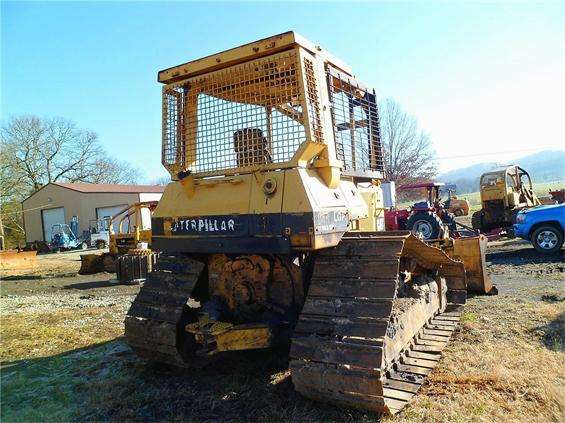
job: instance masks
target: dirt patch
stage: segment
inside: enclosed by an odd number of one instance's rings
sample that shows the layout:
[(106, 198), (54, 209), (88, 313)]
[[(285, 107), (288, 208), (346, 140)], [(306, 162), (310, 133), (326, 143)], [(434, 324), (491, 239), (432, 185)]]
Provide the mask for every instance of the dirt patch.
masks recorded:
[(565, 279), (565, 257), (563, 249), (556, 254), (548, 255), (537, 252), (530, 243), (520, 240), (507, 240), (489, 243), (489, 249), (486, 258), (490, 274), (499, 275), (507, 275), (511, 274), (525, 276), (527, 275), (536, 278), (548, 278), (556, 280), (560, 280)]
[(22, 271), (17, 269), (7, 269), (0, 271), (0, 278), (3, 280), (22, 280), (29, 277), (33, 278), (35, 277), (46, 278), (70, 276), (76, 275), (80, 267), (80, 254), (98, 254), (108, 250), (100, 250), (90, 249), (88, 250), (80, 250), (66, 251), (58, 253), (38, 254), (36, 260), (36, 267)]

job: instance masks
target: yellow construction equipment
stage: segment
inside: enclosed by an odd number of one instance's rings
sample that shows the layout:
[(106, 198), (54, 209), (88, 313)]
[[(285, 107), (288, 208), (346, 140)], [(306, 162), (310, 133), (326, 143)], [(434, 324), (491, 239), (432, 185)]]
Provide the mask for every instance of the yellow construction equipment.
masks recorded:
[(6, 250), (0, 250), (0, 270), (5, 271), (20, 270), (31, 270), (37, 267), (37, 251)]
[(542, 204), (533, 191), (530, 175), (527, 171), (516, 165), (513, 165), (485, 173), (481, 176), (480, 182), (481, 209), (472, 215), (472, 224), (473, 228), (486, 233), (496, 229), (504, 229), (512, 226), (515, 222), (515, 218), (518, 212), (523, 209), (528, 207), (532, 207)]
[[(81, 255), (81, 267), (78, 274), (92, 274), (104, 271), (111, 273), (117, 273), (119, 280), (129, 280), (128, 272), (126, 268), (122, 269), (118, 263), (121, 257), (133, 250), (133, 258), (124, 259), (127, 261), (139, 261), (141, 256), (149, 255), (151, 244), (151, 229), (150, 222), (151, 214), (157, 205), (157, 201), (136, 202), (121, 210), (109, 219), (108, 223), (109, 233), (109, 252), (100, 254), (87, 254)], [(137, 251), (139, 243), (144, 243), (148, 246), (142, 252)], [(140, 266), (136, 263), (131, 263), (136, 268)]]
[[(261, 348), (290, 343), (290, 368), (295, 389), (303, 395), (316, 400), (391, 413), (399, 411), (416, 392), (435, 365), (458, 322), (469, 279), (464, 263), (467, 254), (453, 245), (453, 259), (442, 249), (425, 243), (409, 232), (385, 232), (381, 185), (384, 174), (376, 93), (357, 81), (350, 67), (313, 43), (290, 31), (158, 72), (162, 84), (163, 120), (162, 162), (172, 177), (152, 217), (152, 248), (162, 251), (125, 318), (125, 335), (130, 346), (141, 357), (186, 368), (220, 351)], [(473, 277), (480, 279), (480, 269), (473, 270)]]

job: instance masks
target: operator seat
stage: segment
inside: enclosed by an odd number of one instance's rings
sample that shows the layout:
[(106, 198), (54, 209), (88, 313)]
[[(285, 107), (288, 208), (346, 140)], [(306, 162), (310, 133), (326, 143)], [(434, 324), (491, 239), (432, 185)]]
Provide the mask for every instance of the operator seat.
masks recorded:
[(234, 148), (236, 155), (238, 167), (242, 167), (259, 164), (268, 164), (273, 162), (267, 145), (267, 141), (263, 134), (262, 130), (257, 128), (245, 128), (235, 132), (233, 137), (234, 139)]

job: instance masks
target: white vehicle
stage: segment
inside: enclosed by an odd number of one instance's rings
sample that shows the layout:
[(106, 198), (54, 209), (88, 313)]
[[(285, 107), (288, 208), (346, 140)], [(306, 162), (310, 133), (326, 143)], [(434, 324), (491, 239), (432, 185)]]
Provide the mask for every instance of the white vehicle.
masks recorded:
[(110, 218), (106, 217), (96, 220), (90, 220), (89, 237), (90, 237), (89, 242), (90, 246), (99, 249), (103, 249), (109, 246), (109, 232)]

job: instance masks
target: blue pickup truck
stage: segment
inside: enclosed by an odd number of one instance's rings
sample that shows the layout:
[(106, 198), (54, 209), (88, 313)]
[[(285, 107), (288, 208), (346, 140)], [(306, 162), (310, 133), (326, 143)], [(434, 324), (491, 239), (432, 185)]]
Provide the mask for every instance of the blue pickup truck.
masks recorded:
[(543, 253), (555, 253), (560, 250), (564, 242), (565, 222), (565, 204), (539, 206), (521, 211), (517, 214), (516, 221), (513, 227), (515, 236), (523, 238), (531, 242), (536, 250)]

